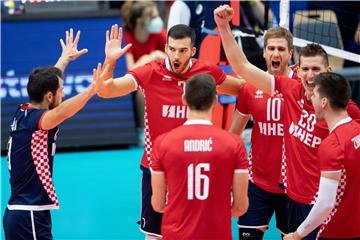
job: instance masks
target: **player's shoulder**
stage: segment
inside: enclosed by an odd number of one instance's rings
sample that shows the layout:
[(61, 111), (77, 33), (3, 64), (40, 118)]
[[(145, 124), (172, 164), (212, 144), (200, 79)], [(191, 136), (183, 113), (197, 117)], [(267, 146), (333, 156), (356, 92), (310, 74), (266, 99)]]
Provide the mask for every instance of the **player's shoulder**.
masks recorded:
[(195, 69), (203, 69), (201, 68), (210, 69), (220, 69), (217, 65), (205, 60), (200, 60), (195, 58), (191, 58), (192, 64), (192, 68)]
[(336, 152), (340, 147), (341, 149), (341, 144), (340, 139), (338, 134), (334, 131), (335, 132), (330, 133), (326, 138), (322, 140), (322, 142), (319, 147), (319, 155), (330, 155), (334, 152)]

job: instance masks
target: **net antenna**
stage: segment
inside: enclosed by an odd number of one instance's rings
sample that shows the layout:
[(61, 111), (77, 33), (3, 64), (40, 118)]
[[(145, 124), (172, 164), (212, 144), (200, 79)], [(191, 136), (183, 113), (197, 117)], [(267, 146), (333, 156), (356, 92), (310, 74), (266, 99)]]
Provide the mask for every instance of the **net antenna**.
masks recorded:
[[(305, 46), (310, 43), (319, 43), (330, 56), (329, 60), (331, 65), (335, 68), (342, 68), (345, 59), (353, 62), (360, 63), (360, 55), (347, 51), (343, 50), (343, 44), (341, 35), (337, 21), (337, 15), (331, 10), (300, 10), (293, 13), (295, 14), (290, 15), (290, 4), (296, 4), (296, 2), (292, 2), (288, 0), (280, 0), (279, 13), (279, 25), (284, 28), (291, 29), (290, 23), (292, 18), (292, 32), (294, 36), (293, 41), (294, 47), (300, 48)], [(297, 60), (299, 51), (295, 48), (294, 55)]]

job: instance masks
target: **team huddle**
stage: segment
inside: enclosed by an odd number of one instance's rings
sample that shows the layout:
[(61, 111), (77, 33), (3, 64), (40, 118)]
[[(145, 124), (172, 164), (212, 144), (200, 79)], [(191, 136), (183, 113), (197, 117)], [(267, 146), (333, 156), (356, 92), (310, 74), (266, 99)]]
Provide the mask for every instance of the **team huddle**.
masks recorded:
[[(226, 4), (215, 9), (214, 16), (227, 59), (233, 70), (240, 78), (227, 75), (217, 66), (192, 58), (195, 53), (195, 34), (192, 28), (181, 24), (170, 27), (165, 47), (166, 58), (152, 61), (129, 71), (125, 76), (115, 78), (113, 74), (117, 60), (127, 52), (131, 44), (121, 47), (122, 29), (115, 25), (106, 34), (105, 61), (92, 71), (94, 80), (87, 90), (63, 102), (63, 73), (69, 62), (86, 53), (88, 49), (78, 50), (77, 45), (80, 38), (80, 31), (74, 38), (72, 29), (66, 32), (66, 41), (61, 40), (62, 54), (54, 67), (37, 68), (31, 72), (27, 88), (30, 102), (19, 106), (10, 127), (8, 162), (10, 173), (11, 195), (3, 219), (6, 239), (52, 239), (50, 210), (59, 208), (52, 177), (58, 125), (78, 112), (96, 94), (103, 98), (119, 97), (140, 89), (145, 97), (145, 145), (141, 162), (142, 178), (142, 198), (140, 230), (146, 234), (145, 239), (232, 239), (231, 218), (238, 217), (238, 227), (239, 239), (257, 240), (262, 239), (274, 212), (277, 227), (281, 232), (283, 239), (360, 239), (360, 182), (357, 177), (360, 172), (360, 111), (357, 105), (350, 100), (351, 90), (349, 83), (340, 75), (331, 72), (326, 51), (319, 44), (309, 44), (300, 50), (297, 68), (287, 66), (293, 52), (293, 36), (287, 29), (279, 27), (269, 29), (265, 34), (263, 54), (267, 65), (266, 72), (251, 64), (233, 37), (229, 24), (234, 14), (233, 9)], [(219, 93), (237, 96), (237, 104), (232, 123), (228, 131), (215, 127), (211, 121), (216, 97)], [(251, 139), (251, 148), (248, 155), (240, 135), (252, 115), (254, 123)]]

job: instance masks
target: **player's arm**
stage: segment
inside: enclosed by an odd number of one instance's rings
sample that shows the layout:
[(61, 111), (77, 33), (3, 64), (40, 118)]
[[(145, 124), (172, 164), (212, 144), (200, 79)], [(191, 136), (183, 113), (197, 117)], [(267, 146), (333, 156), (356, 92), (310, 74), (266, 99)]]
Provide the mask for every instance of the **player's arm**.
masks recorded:
[(152, 172), (151, 175), (152, 192), (151, 203), (154, 210), (163, 214), (166, 203), (166, 188), (165, 175), (162, 173), (156, 173)]
[(222, 5), (214, 10), (214, 18), (217, 25), (225, 52), (227, 58), (233, 70), (248, 82), (254, 85), (266, 93), (272, 94), (271, 89), (271, 82), (272, 76), (260, 69), (255, 66), (248, 61), (243, 51), (236, 42), (232, 34), (229, 24), (234, 14), (234, 10), (227, 5)]
[[(95, 83), (93, 82), (87, 90), (61, 103), (56, 107), (44, 113), (44, 114), (40, 121), (40, 125), (41, 129), (46, 130), (52, 129), (60, 124), (65, 120), (71, 117), (81, 110), (96, 92)], [(95, 75), (95, 68), (92, 74)]]
[(306, 219), (302, 223), (297, 229), (296, 232), (285, 235), (284, 240), (298, 239), (302, 239), (319, 226), (327, 217), (331, 211), (334, 207), (336, 202), (336, 197), (338, 185), (341, 177), (341, 170), (337, 171), (332, 171), (326, 172), (322, 171), (321, 174), (318, 197), (314, 205)]
[(110, 98), (122, 96), (126, 95), (136, 90), (137, 88), (137, 84), (136, 80), (131, 77), (132, 76), (128, 74), (122, 77), (117, 78), (113, 78), (107, 79), (106, 76), (109, 70), (110, 66), (108, 64), (103, 70), (101, 64), (99, 63), (94, 75), (94, 80), (96, 84), (96, 91), (100, 97), (105, 98)]
[(236, 110), (234, 113), (231, 125), (229, 131), (230, 132), (239, 135), (241, 135), (247, 124), (251, 116), (249, 115), (243, 115), (241, 114)]
[(233, 201), (232, 205), (231, 210), (232, 217), (237, 217), (243, 215), (247, 210), (249, 205), (248, 196), (248, 172), (246, 171), (240, 172), (234, 171), (233, 180), (232, 191), (233, 197)]
[(229, 75), (227, 75), (225, 80), (218, 86), (217, 91), (219, 93), (237, 96), (239, 92), (240, 88), (242, 88), (246, 82), (244, 79), (240, 79)]
[(122, 39), (122, 30), (121, 26), (120, 29), (117, 24), (112, 25), (110, 32), (109, 30), (106, 31), (105, 58), (103, 66), (109, 66), (107, 72), (104, 72), (104, 78), (106, 79), (113, 78), (114, 71), (116, 64), (117, 59), (119, 59), (132, 45), (133, 44), (128, 44), (123, 48), (121, 47)]
[(75, 60), (82, 55), (87, 53), (88, 51), (87, 49), (77, 50), (77, 46), (80, 39), (80, 31), (78, 31), (74, 40), (73, 34), (73, 30), (71, 27), (70, 30), (65, 32), (66, 36), (65, 43), (62, 38), (61, 40), (60, 38), (60, 42), (62, 49), (62, 53), (55, 66), (64, 72), (66, 68), (70, 61), (74, 61)]

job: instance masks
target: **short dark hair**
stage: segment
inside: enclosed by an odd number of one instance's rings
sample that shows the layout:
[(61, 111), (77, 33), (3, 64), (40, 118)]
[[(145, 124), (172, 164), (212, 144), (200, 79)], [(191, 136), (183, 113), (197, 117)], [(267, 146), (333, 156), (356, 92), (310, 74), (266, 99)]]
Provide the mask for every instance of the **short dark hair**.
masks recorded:
[(59, 69), (55, 67), (41, 67), (35, 69), (30, 73), (29, 80), (27, 85), (27, 89), (30, 101), (31, 102), (39, 103), (43, 101), (43, 98), (46, 93), (50, 91), (55, 95), (59, 87), (59, 78), (63, 78), (63, 72)]
[(213, 103), (216, 96), (216, 83), (214, 79), (211, 75), (204, 74), (200, 74), (192, 77), (186, 82), (185, 91), (185, 98), (189, 108), (192, 110), (209, 110)]
[(169, 38), (178, 39), (190, 38), (192, 46), (194, 46), (195, 45), (196, 37), (195, 31), (190, 27), (186, 25), (182, 24), (177, 24), (170, 28), (167, 35), (167, 43), (169, 39)]
[(301, 65), (301, 57), (311, 57), (320, 56), (323, 58), (323, 62), (326, 68), (327, 67), (329, 66), (328, 54), (327, 53), (319, 44), (311, 43), (312, 44), (307, 44), (306, 46), (301, 48), (299, 54), (299, 65)]
[(321, 73), (314, 78), (315, 86), (318, 86), (318, 90), (320, 97), (326, 97), (330, 102), (331, 108), (338, 110), (344, 110), (347, 108), (348, 102), (351, 96), (351, 89), (350, 85), (346, 79), (342, 75), (330, 72), (324, 72), (326, 73)]

